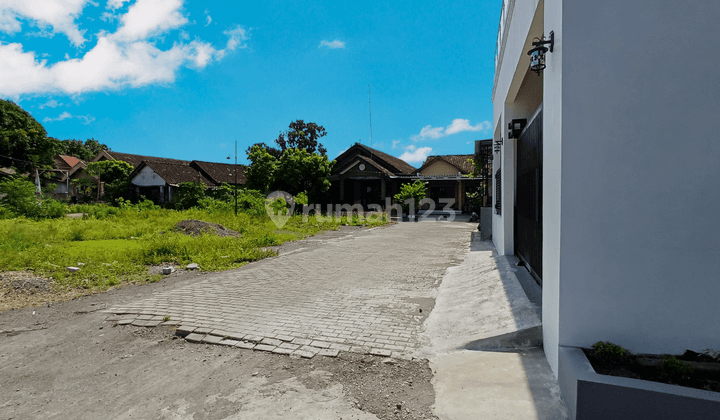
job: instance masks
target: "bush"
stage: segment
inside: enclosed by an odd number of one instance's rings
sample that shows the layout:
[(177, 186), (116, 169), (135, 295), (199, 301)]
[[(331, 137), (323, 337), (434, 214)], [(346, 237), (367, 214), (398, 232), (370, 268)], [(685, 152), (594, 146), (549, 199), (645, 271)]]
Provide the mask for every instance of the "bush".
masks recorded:
[(46, 218), (53, 219), (62, 217), (68, 213), (68, 209), (66, 205), (56, 200), (50, 199), (44, 199), (40, 204), (41, 217)]
[(669, 381), (673, 383), (678, 383), (688, 379), (690, 374), (693, 372), (693, 368), (688, 364), (673, 356), (667, 356), (662, 359), (661, 368), (662, 376)]
[(39, 218), (40, 214), (40, 204), (36, 194), (36, 186), (29, 180), (19, 179), (9, 179), (0, 181), (0, 195), (5, 194), (0, 200), (0, 204), (12, 213), (30, 218)]
[(611, 363), (616, 363), (621, 362), (625, 359), (629, 357), (630, 353), (623, 348), (617, 345), (607, 342), (599, 341), (592, 346), (596, 353), (595, 354), (606, 362)]
[(186, 210), (198, 206), (199, 201), (206, 196), (206, 185), (200, 182), (183, 182), (178, 185), (178, 188), (173, 191), (173, 196), (172, 201), (175, 208), (179, 210)]
[(427, 188), (424, 182), (420, 180), (416, 180), (413, 184), (408, 183), (401, 186), (401, 191), (393, 197), (394, 199), (400, 202), (404, 212), (409, 213), (409, 209), (410, 205), (404, 202), (408, 200), (413, 200), (415, 213), (419, 210), (419, 205), (420, 201), (428, 196)]
[(0, 205), (3, 210), (0, 213), (0, 218), (10, 218), (19, 216), (23, 216), (33, 219), (58, 218), (64, 216), (67, 212), (67, 207), (61, 202), (51, 199), (39, 200), (36, 191), (36, 187), (32, 182), (22, 179), (9, 179), (0, 181), (0, 195), (5, 194), (0, 200)]

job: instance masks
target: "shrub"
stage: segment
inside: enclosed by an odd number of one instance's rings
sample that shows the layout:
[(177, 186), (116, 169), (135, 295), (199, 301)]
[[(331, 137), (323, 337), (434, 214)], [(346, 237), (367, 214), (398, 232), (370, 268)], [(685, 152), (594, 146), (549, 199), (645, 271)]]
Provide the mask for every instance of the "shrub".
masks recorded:
[(67, 214), (68, 210), (67, 206), (61, 202), (51, 199), (44, 199), (40, 204), (40, 211), (41, 217), (46, 218), (53, 219), (62, 217)]
[(186, 210), (198, 206), (199, 201), (206, 196), (206, 185), (200, 182), (183, 182), (178, 185), (178, 188), (173, 191), (173, 197), (172, 201), (175, 208), (181, 210)]
[(662, 359), (661, 368), (662, 376), (671, 382), (677, 383), (688, 379), (693, 370), (693, 368), (688, 364), (680, 360), (673, 356), (667, 356)]
[(595, 351), (595, 354), (604, 361), (610, 363), (617, 363), (622, 361), (629, 357), (630, 353), (625, 349), (617, 345), (607, 342), (600, 341), (592, 345), (592, 347)]
[(0, 182), (0, 195), (4, 195), (0, 200), (0, 204), (16, 215), (22, 215), (31, 218), (39, 218), (41, 214), (40, 207), (40, 203), (36, 195), (36, 186), (29, 180), (19, 179), (7, 179)]
[(413, 200), (415, 213), (419, 208), (420, 201), (428, 196), (427, 189), (424, 182), (420, 180), (416, 180), (413, 184), (408, 183), (401, 186), (401, 191), (394, 196), (395, 200), (399, 201), (405, 213), (409, 213), (409, 204), (406, 203), (407, 200)]

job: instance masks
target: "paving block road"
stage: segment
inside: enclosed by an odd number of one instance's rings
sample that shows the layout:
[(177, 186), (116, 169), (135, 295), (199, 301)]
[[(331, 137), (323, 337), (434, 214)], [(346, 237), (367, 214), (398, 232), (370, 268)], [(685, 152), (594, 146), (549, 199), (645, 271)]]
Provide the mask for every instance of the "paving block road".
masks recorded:
[(118, 323), (149, 327), (165, 324), (178, 325), (178, 332), (189, 341), (229, 345), (309, 358), (318, 355), (334, 356), (343, 351), (406, 358), (420, 347), (419, 330), (432, 308), (439, 284), (448, 267), (459, 264), (469, 248), (471, 234), (478, 224), (461, 221), (423, 221), (402, 223), (366, 230), (356, 230), (330, 239), (319, 237), (306, 239), (290, 247), (290, 251), (281, 250), (279, 256), (251, 263), (238, 269), (206, 275), (201, 281), (169, 291), (158, 292), (148, 298), (109, 309), (110, 319)]

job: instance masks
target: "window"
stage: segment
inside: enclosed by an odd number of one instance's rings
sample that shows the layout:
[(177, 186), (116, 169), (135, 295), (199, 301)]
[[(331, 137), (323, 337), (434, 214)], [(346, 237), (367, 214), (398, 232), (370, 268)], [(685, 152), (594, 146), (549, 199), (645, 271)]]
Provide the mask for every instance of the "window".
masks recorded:
[(500, 215), (501, 213), (501, 171), (502, 170), (498, 169), (495, 174), (495, 183), (496, 181), (495, 189), (495, 194), (496, 198), (495, 203), (496, 214)]

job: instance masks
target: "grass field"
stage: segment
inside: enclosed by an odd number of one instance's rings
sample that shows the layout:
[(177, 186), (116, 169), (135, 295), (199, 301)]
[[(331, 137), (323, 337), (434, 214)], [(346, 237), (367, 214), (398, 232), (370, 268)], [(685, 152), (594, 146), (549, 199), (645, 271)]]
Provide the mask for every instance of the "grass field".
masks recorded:
[[(160, 276), (148, 274), (148, 266), (171, 263), (182, 265), (197, 263), (203, 271), (215, 271), (236, 268), (255, 260), (275, 255), (268, 247), (307, 237), (326, 230), (335, 230), (342, 224), (373, 226), (384, 224), (385, 220), (351, 218), (317, 221), (314, 217), (304, 222), (301, 216), (293, 216), (279, 231), (267, 215), (257, 216), (241, 212), (236, 216), (231, 212), (192, 209), (185, 211), (158, 209), (141, 209), (133, 206), (121, 209), (92, 211), (81, 219), (64, 218), (38, 221), (19, 218), (0, 221), (0, 271), (22, 271), (31, 270), (44, 277), (53, 279), (56, 287), (67, 290), (76, 288), (102, 290), (125, 283), (139, 283), (159, 280)], [(174, 230), (175, 223), (188, 219), (195, 219), (219, 224), (240, 233), (240, 237), (222, 237), (208, 233), (193, 237)], [(80, 271), (71, 273), (66, 270), (70, 266), (81, 267)]]

